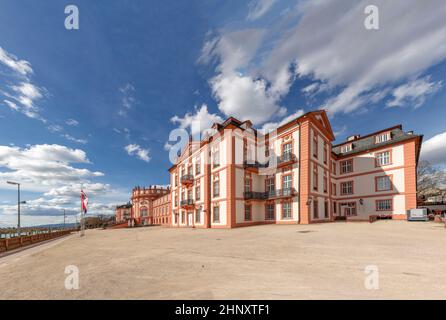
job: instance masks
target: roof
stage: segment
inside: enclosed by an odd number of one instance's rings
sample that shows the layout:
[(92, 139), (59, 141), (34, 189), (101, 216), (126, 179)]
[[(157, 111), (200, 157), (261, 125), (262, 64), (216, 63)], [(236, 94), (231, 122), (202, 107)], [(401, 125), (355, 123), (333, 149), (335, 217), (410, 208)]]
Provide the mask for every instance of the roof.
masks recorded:
[[(404, 132), (401, 125), (400, 125), (378, 131), (368, 135), (361, 137), (355, 139), (351, 141), (346, 141), (340, 144), (333, 146), (332, 152), (338, 156), (346, 156), (373, 149), (385, 146), (394, 144), (400, 142), (418, 137), (418, 138), (422, 138), (422, 135), (414, 134), (410, 132)], [(391, 136), (391, 140), (380, 143), (375, 142), (375, 135), (385, 132), (390, 132)], [(349, 144), (350, 142), (352, 145), (352, 150), (348, 152), (342, 153), (341, 149), (343, 145)]]

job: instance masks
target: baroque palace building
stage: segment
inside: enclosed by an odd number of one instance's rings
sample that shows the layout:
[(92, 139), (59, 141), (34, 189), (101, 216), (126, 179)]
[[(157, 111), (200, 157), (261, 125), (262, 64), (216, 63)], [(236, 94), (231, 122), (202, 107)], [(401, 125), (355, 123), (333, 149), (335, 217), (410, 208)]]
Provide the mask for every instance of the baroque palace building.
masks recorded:
[(334, 135), (325, 110), (307, 113), (281, 126), (276, 130), (265, 135), (254, 129), (250, 121), (240, 121), (232, 117), (220, 124), (213, 124), (213, 133), (200, 141), (189, 141), (176, 162), (169, 170), (171, 178), (171, 213), (170, 225), (176, 227), (229, 228), (262, 224), (305, 224), (338, 220), (368, 220), (370, 215), (384, 214), (396, 219), (405, 219), (407, 210), (416, 208), (416, 170), (422, 139), (421, 135), (403, 131), (401, 125), (382, 130), (362, 137), (358, 135), (350, 137), (342, 144), (332, 145)]
[(170, 225), (170, 220), (171, 216), (170, 211), (170, 205), (166, 205), (166, 203), (170, 203), (170, 188), (168, 187), (151, 186), (147, 187), (138, 187), (133, 188), (131, 200), (132, 206), (132, 212), (130, 222), (130, 224), (137, 225)]

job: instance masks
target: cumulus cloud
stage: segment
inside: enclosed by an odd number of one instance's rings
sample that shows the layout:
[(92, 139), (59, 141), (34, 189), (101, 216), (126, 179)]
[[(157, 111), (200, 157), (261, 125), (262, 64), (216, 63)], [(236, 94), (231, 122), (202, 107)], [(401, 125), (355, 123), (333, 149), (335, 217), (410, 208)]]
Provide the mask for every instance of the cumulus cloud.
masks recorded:
[(249, 10), (247, 18), (249, 20), (255, 20), (261, 17), (267, 13), (269, 9), (273, 6), (276, 1), (277, 0), (254, 0), (249, 3)]
[(128, 155), (135, 156), (141, 160), (146, 161), (144, 162), (149, 162), (151, 158), (149, 155), (150, 151), (149, 149), (145, 149), (141, 148), (142, 147), (137, 144), (129, 144), (124, 148), (128, 154)]
[[(420, 7), (417, 0), (374, 1), (380, 12), (380, 30), (367, 30), (364, 26), (364, 8), (371, 3), (366, 0), (352, 2), (340, 0), (326, 1), (308, 1), (302, 1), (282, 12), (275, 23), (267, 28), (248, 29), (229, 27), (220, 29), (219, 35), (210, 37), (204, 44), (199, 62), (211, 64), (218, 60), (216, 75), (210, 79), (211, 88), (220, 110), (226, 115), (234, 115), (242, 119), (250, 118), (258, 125), (270, 120), (279, 113), (285, 111), (280, 105), (282, 98), (287, 95), (292, 84), (297, 80), (314, 81), (302, 90), (303, 95), (312, 100), (316, 94), (325, 93), (320, 107), (332, 114), (339, 113), (362, 112), (370, 105), (382, 101), (390, 92), (394, 95), (390, 105), (410, 103), (420, 106), (426, 97), (440, 89), (441, 83), (429, 80), (424, 73), (431, 67), (446, 59), (446, 26), (444, 22), (446, 6), (443, 0), (433, 0)], [(261, 13), (270, 3), (266, 1), (252, 2), (251, 15), (255, 12)], [(425, 79), (423, 82), (400, 85), (415, 78)], [(413, 88), (419, 93), (408, 93)]]
[(264, 124), (262, 128), (262, 132), (263, 131), (266, 133), (276, 129), (281, 126), (303, 115), (304, 114), (304, 110), (303, 109), (299, 109), (294, 113), (282, 119), (281, 121), (277, 122), (269, 122)]
[(428, 95), (433, 94), (442, 88), (442, 81), (434, 82), (435, 81), (430, 81), (431, 77), (426, 75), (426, 77), (414, 80), (395, 88), (392, 92), (393, 99), (387, 102), (387, 106), (391, 107), (412, 105), (415, 109), (423, 105)]
[(438, 134), (427, 140), (422, 144), (421, 155), (421, 159), (428, 161), (432, 164), (439, 164), (446, 165), (446, 132)]
[(301, 77), (309, 77), (317, 81), (324, 81), (331, 87), (336, 87), (341, 89), (338, 95), (327, 100), (324, 106), (332, 113), (339, 112), (350, 112), (362, 107), (373, 97), (372, 92), (418, 74), (446, 58), (446, 28), (444, 21), (446, 6), (442, 0), (431, 1), (420, 7), (416, 1), (374, 1), (380, 12), (380, 30), (371, 31), (364, 28), (364, 8), (370, 3), (366, 0), (353, 3), (339, 0), (340, 1), (307, 1), (297, 7), (298, 12), (301, 16), (299, 22), (285, 34), (272, 51), (265, 66), (268, 70), (274, 70), (286, 63), (296, 65), (296, 74)]
[(211, 78), (209, 82), (214, 96), (218, 103), (219, 110), (227, 116), (233, 116), (241, 120), (251, 120), (255, 125), (260, 124), (268, 120), (274, 115), (284, 115), (287, 111), (278, 105), (278, 101), (288, 91), (289, 85), (288, 81), (280, 78), (272, 84), (257, 76), (255, 72), (251, 70), (252, 60), (259, 46), (264, 35), (264, 30), (250, 29), (246, 30), (238, 31), (228, 33), (214, 37), (204, 43), (202, 54), (198, 61), (201, 63), (209, 63), (215, 60), (218, 60), (217, 75)]
[(201, 133), (211, 128), (214, 123), (220, 123), (224, 120), (217, 114), (208, 112), (208, 107), (205, 103), (199, 108), (195, 107), (195, 113), (186, 113), (183, 118), (176, 115), (171, 118), (171, 122), (175, 124), (179, 124), (180, 129), (190, 129), (191, 134), (194, 135)]
[(22, 148), (15, 146), (0, 146), (0, 167), (7, 170), (0, 170), (0, 180), (13, 180), (20, 181), (23, 185), (25, 189), (35, 191), (45, 191), (52, 187), (56, 187), (70, 183), (84, 181), (90, 178), (103, 176), (103, 172), (91, 171), (85, 168), (78, 168), (73, 166), (73, 164), (81, 164), (86, 165), (90, 164), (85, 152), (79, 149), (72, 149), (59, 145), (45, 145), (34, 145), (26, 148)]

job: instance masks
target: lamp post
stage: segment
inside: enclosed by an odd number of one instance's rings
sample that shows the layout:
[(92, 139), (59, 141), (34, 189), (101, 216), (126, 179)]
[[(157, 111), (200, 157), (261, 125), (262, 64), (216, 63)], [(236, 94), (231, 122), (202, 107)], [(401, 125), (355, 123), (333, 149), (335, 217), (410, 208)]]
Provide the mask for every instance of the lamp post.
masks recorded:
[(8, 184), (13, 185), (17, 185), (18, 189), (18, 203), (17, 201), (18, 207), (18, 232), (19, 238), (21, 235), (20, 218), (20, 203), (21, 205), (20, 196), (20, 183), (9, 181), (7, 181)]

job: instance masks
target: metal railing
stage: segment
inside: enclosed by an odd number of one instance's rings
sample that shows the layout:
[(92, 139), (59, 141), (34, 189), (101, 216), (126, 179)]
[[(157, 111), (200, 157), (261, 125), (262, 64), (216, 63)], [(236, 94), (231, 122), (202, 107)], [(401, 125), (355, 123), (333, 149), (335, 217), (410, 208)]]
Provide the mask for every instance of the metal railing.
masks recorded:
[(193, 182), (194, 177), (193, 176), (192, 174), (185, 174), (187, 175), (183, 175), (181, 178), (181, 182), (183, 183), (188, 182)]
[(244, 192), (244, 199), (247, 200), (263, 200), (281, 197), (289, 197), (293, 196), (297, 193), (296, 192), (295, 188), (284, 188), (286, 189), (281, 189), (271, 190), (264, 192), (254, 192), (250, 191), (248, 192)]
[(286, 153), (281, 156), (277, 157), (277, 163), (278, 165), (290, 162), (292, 162), (296, 161), (297, 158), (296, 157), (293, 153)]
[(181, 206), (185, 206), (192, 205), (194, 204), (194, 200), (192, 199), (184, 199), (186, 200), (181, 200), (180, 205)]

